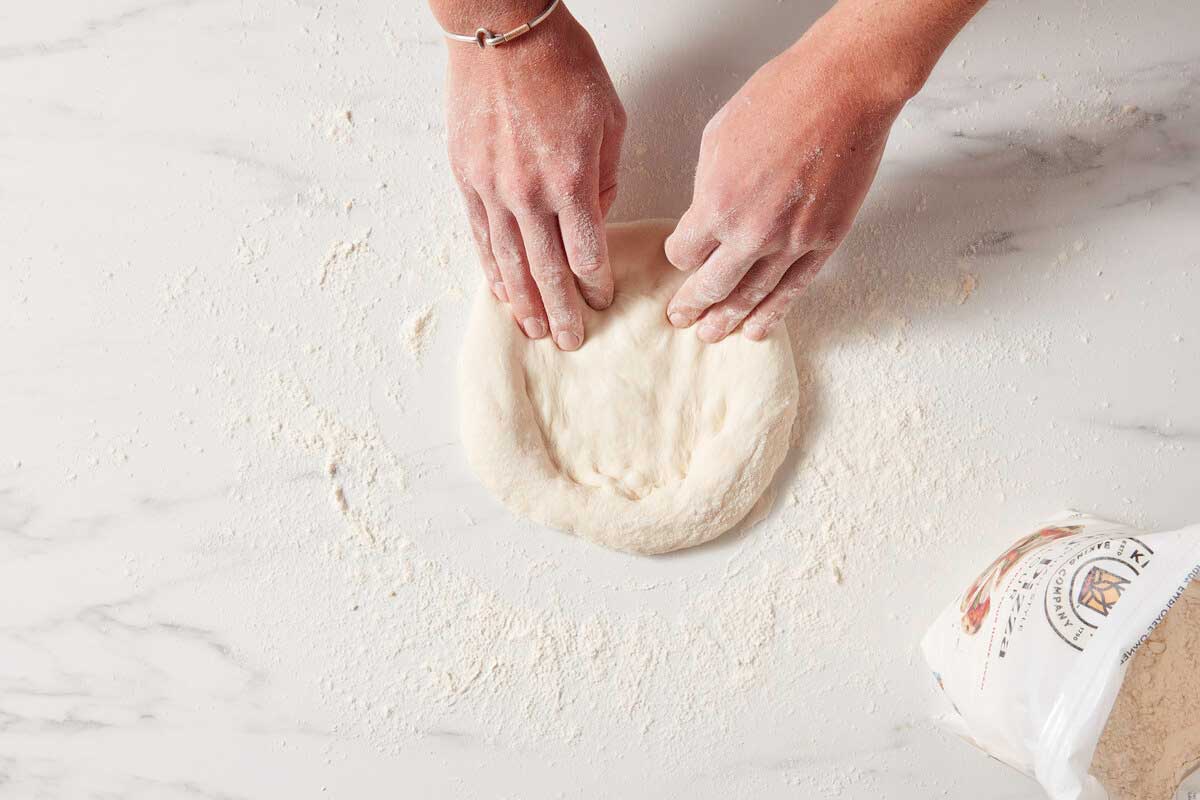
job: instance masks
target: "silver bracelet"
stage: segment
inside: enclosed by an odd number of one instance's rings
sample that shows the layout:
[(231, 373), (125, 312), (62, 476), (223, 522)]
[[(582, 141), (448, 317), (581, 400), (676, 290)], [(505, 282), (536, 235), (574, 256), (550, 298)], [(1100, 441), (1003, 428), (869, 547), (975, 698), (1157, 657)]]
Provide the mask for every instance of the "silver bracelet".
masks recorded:
[(476, 43), (481, 48), (497, 46), (522, 36), (547, 19), (558, 6), (562, 0), (551, 0), (548, 6), (537, 16), (528, 22), (506, 33), (500, 34), (495, 34), (483, 27), (478, 28), (473, 35), (468, 35), (445, 32), (445, 37), (455, 42)]

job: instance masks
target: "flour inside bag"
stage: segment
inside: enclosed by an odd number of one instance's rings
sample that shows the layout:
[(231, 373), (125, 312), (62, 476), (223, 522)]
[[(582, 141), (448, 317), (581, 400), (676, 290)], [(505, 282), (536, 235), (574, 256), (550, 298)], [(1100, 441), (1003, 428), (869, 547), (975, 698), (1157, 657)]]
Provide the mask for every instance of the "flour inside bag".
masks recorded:
[(1190, 587), (1200, 576), (1200, 525), (1169, 532), (1149, 533), (1072, 511), (1027, 534), (985, 569), (961, 596), (944, 610), (922, 641), (925, 655), (951, 708), (943, 718), (947, 726), (989, 754), (1038, 779), (1052, 800), (1200, 800), (1200, 781), (1193, 775), (1200, 753), (1200, 699), (1196, 679), (1200, 672), (1200, 635), (1193, 629), (1200, 620), (1200, 592)]

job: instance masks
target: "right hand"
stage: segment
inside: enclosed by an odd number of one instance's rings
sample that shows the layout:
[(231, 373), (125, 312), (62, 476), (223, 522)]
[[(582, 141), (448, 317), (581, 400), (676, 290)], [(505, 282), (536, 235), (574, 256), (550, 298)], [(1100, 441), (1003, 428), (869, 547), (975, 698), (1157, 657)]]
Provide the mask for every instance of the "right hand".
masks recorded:
[(494, 296), (510, 305), (514, 319), (528, 337), (538, 339), (550, 333), (560, 350), (575, 350), (584, 342), (583, 301), (596, 310), (610, 306), (614, 288), (603, 221), (616, 195), (618, 165), (626, 114), (591, 38), (563, 6), (541, 25), (515, 41), (488, 49), (450, 42), (447, 108), (450, 161), (463, 196), (483, 269)]

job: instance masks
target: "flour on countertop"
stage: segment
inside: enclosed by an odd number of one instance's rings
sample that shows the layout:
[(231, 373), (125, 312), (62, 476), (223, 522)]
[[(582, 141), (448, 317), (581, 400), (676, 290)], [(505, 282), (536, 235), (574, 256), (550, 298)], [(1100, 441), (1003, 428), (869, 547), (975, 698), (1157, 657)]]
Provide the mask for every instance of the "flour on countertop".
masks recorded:
[(436, 319), (433, 307), (429, 306), (413, 314), (407, 318), (402, 327), (401, 335), (407, 349), (414, 358), (419, 358), (435, 326)]
[[(864, 602), (896, 565), (969, 557), (1011, 497), (1030, 494), (1022, 463), (1051, 449), (1065, 476), (1084, 459), (1083, 433), (1054, 418), (1016, 441), (998, 434), (1001, 419), (1026, 418), (1038, 369), (1068, 361), (1075, 338), (1054, 325), (1061, 298), (1105, 283), (1058, 265), (1043, 280), (1047, 313), (1008, 339), (995, 337), (982, 299), (1007, 281), (975, 277), (997, 269), (1045, 270), (1046, 252), (1026, 254), (1001, 230), (999, 209), (1022, 206), (1041, 173), (1096, 159), (1090, 139), (1118, 142), (1154, 121), (1138, 112), (1112, 114), (1108, 100), (1077, 107), (1060, 96), (1050, 102), (1056, 122), (1078, 112), (1079, 140), (1021, 148), (973, 135), (973, 116), (964, 111), (964, 172), (992, 163), (979, 192), (930, 199), (927, 182), (968, 183), (962, 175), (884, 164), (883, 191), (869, 200), (855, 230), (789, 322), (802, 396), (791, 454), (776, 482), (781, 501), (768, 519), (689, 561), (664, 561), (661, 576), (573, 568), (577, 552), (548, 549), (531, 529), (496, 513), (458, 463), (456, 429), (434, 413), (428, 389), (432, 331), (451, 339), (464, 325), (467, 290), (480, 279), (461, 205), (443, 160), (413, 155), (412, 137), (444, 136), (438, 108), (396, 113), (383, 102), (350, 116), (319, 115), (311, 128), (316, 155), (344, 165), (347, 186), (299, 185), (264, 216), (246, 221), (225, 271), (188, 268), (169, 278), (159, 322), (169, 333), (203, 316), (220, 323), (211, 382), (222, 399), (225, 434), (238, 456), (229, 491), (244, 513), (233, 530), (214, 530), (212, 548), (252, 555), (266, 647), (276, 620), (303, 632), (323, 676), (316, 690), (337, 721), (332, 730), (396, 754), (423, 737), (475, 739), (509, 748), (562, 748), (600, 762), (619, 740), (649, 756), (668, 779), (681, 778), (680, 767), (724, 753), (746, 724), (810, 732), (779, 744), (779, 776), (807, 796), (871, 795), (878, 773), (847, 758), (810, 764), (803, 754), (837, 736), (845, 753), (857, 753), (878, 699), (908, 680), (916, 631), (903, 611)], [(624, 169), (636, 185), (679, 184), (692, 166), (662, 162), (652, 137), (635, 129)], [(886, 758), (905, 768), (905, 730), (921, 723), (918, 709), (886, 738)], [(815, 695), (837, 697), (837, 712), (765, 701)], [(950, 499), (963, 493), (993, 499), (966, 516), (949, 516)], [(715, 100), (711, 90), (692, 85), (682, 94), (695, 118)], [(980, 397), (942, 385), (949, 369), (976, 377)], [(404, 43), (399, 69), (426, 70), (424, 50)], [(1145, 474), (1150, 482), (1184, 443), (1168, 440)], [(623, 200), (626, 217), (657, 210), (648, 194)], [(315, 256), (299, 266), (286, 262), (284, 242)], [(964, 319), (951, 337), (929, 319)], [(924, 125), (919, 101), (905, 111), (908, 125)], [(337, 609), (310, 619), (305, 602)], [(856, 653), (853, 669), (839, 668), (845, 652)], [(374, 111), (401, 130), (371, 124)]]

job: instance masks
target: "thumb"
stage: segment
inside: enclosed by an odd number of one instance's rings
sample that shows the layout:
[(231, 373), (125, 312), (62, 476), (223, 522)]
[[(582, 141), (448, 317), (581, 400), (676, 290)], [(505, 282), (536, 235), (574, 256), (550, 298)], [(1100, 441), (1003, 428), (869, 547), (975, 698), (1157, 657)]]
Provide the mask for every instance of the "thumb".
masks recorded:
[(700, 214), (693, 203), (678, 222), (675, 229), (668, 237), (664, 246), (666, 257), (671, 264), (681, 271), (691, 271), (701, 266), (717, 246), (718, 241), (710, 232), (708, 225), (703, 222)]

